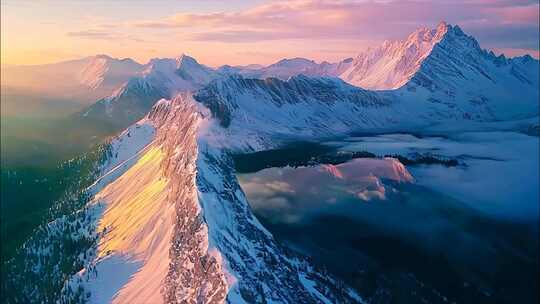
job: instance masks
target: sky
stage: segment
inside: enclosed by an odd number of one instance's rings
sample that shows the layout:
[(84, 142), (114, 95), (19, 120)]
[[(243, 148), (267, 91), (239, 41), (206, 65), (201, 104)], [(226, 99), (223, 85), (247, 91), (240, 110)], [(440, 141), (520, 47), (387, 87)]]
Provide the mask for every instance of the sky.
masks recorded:
[(539, 0), (532, 0), (359, 0), (291, 0), (287, 1), (235, 0), (222, 1), (208, 0), (159, 1), (143, 0), (90, 1), (82, 0), (1, 0), (1, 64), (44, 64), (99, 54), (105, 54), (119, 58), (131, 57), (142, 64), (155, 57), (175, 57), (183, 53), (193, 56), (200, 62), (211, 66), (249, 64), (268, 64), (283, 58), (304, 57), (320, 61), (335, 61), (354, 56), (368, 47), (378, 45), (385, 40), (403, 39), (412, 31), (422, 26), (434, 27), (441, 21), (459, 25), (465, 32), (476, 37), (482, 47), (511, 56), (526, 54), (539, 58)]

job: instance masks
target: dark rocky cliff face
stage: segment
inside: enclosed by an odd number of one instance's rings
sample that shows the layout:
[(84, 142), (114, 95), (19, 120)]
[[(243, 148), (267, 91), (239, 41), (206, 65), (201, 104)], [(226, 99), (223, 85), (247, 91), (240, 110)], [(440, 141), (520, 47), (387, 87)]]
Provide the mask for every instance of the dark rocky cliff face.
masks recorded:
[(368, 107), (372, 108), (389, 106), (394, 98), (392, 94), (385, 92), (374, 92), (361, 89), (348, 84), (337, 78), (312, 78), (302, 75), (292, 77), (286, 81), (275, 78), (257, 79), (245, 78), (239, 75), (231, 75), (226, 78), (216, 80), (196, 92), (192, 98), (209, 108), (214, 118), (218, 119), (222, 127), (228, 127), (231, 123), (233, 112), (238, 109), (242, 110), (237, 101), (242, 98), (248, 98), (261, 103), (270, 102), (278, 108), (288, 105), (298, 105), (302, 103), (320, 103), (330, 106), (338, 104), (350, 104), (356, 107)]

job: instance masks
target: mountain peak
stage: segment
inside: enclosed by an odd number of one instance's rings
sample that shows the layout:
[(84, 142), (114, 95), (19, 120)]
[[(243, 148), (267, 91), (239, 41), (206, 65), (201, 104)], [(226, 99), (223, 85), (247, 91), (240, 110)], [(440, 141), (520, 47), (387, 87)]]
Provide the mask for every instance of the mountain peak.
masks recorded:
[(105, 54), (97, 54), (97, 55), (90, 57), (93, 59), (102, 59), (110, 60), (114, 59), (110, 56)]
[(181, 55), (176, 58), (176, 62), (177, 61), (179, 67), (183, 64), (199, 64), (196, 59), (184, 53), (181, 54)]
[(286, 58), (279, 61), (269, 66), (279, 67), (277, 66), (285, 66), (289, 67), (296, 66), (304, 66), (317, 64), (312, 60), (311, 60), (304, 58), (299, 57), (295, 57), (293, 58)]
[(431, 53), (435, 45), (442, 41), (453, 27), (442, 21), (433, 29), (426, 27), (422, 27), (409, 34), (406, 39), (399, 41), (385, 41), (380, 47), (368, 49), (357, 56), (350, 67), (339, 76), (349, 83), (368, 89), (395, 89), (403, 85), (410, 80), (413, 75), (420, 67), (422, 63)]
[(436, 31), (439, 32), (446, 32), (448, 29), (450, 25), (445, 21), (443, 20), (439, 22), (436, 28)]
[[(408, 36), (404, 43), (407, 45), (411, 45), (413, 44), (417, 46), (423, 43), (426, 43), (432, 46), (436, 43), (440, 42), (449, 31), (453, 29), (452, 25), (448, 25), (445, 21), (441, 21), (436, 28), (432, 29), (427, 27), (423, 27), (419, 28)], [(392, 42), (386, 42), (386, 45), (392, 45)]]
[(113, 57), (106, 54), (97, 54), (97, 55), (86, 57), (86, 61), (91, 63), (100, 62), (111, 64), (119, 63), (122, 64), (129, 64), (135, 66), (141, 66), (141, 64), (130, 58), (121, 58), (123, 59)]

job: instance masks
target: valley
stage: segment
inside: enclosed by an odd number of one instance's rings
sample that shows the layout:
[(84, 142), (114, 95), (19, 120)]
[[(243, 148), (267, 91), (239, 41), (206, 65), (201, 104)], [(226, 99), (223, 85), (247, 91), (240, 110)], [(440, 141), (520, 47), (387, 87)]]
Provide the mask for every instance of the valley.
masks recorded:
[[(396, 301), (440, 303), (451, 302), (464, 303), (497, 301), (502, 303), (516, 300), (532, 303), (538, 299), (532, 283), (538, 266), (538, 188), (525, 183), (537, 181), (538, 153), (539, 139), (515, 133), (458, 133), (447, 137), (417, 137), (407, 134), (387, 134), (347, 138), (326, 143), (326, 151), (337, 156), (344, 151), (372, 151), (371, 157), (352, 159), (337, 163), (330, 156), (316, 162), (311, 155), (315, 151), (312, 147), (296, 148), (294, 155), (285, 149), (252, 154), (249, 158), (238, 158), (238, 179), (256, 216), (282, 244), (312, 258), (355, 288), (370, 302), (392, 303)], [(401, 157), (427, 151), (459, 159), (461, 165), (448, 167), (443, 164), (408, 164), (404, 166), (395, 158), (376, 158), (375, 154), (395, 153)], [(499, 140), (505, 140), (505, 146), (522, 148), (526, 153), (489, 148), (486, 143), (500, 146)], [(501, 176), (505, 176), (505, 186), (494, 186)], [(303, 151), (305, 162), (299, 164), (299, 156)], [(502, 278), (514, 277), (512, 285)], [(246, 162), (254, 163), (258, 168), (254, 170)], [(272, 159), (281, 159), (284, 163), (276, 164)], [(477, 173), (490, 171), (490, 176)]]

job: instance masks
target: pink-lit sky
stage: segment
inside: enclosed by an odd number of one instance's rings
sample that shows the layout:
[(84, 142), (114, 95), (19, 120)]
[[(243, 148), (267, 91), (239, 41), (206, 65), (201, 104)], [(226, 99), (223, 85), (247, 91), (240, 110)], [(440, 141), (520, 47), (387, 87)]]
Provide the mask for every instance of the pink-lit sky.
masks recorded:
[(441, 20), (460, 25), (466, 32), (475, 36), (483, 47), (512, 56), (527, 53), (539, 57), (539, 0), (435, 0), (431, 1), (365, 0), (297, 0), (285, 1), (233, 0), (225, 1), (203, 0), (194, 1), (106, 0), (86, 1), (81, 0), (61, 1), (1, 0), (1, 64), (40, 64), (104, 53), (119, 58), (130, 57), (142, 63), (153, 57), (173, 57), (185, 52), (208, 65), (261, 63), (267, 64), (285, 57), (304, 57), (312, 59), (334, 61), (352, 56), (369, 46), (376, 46), (386, 39), (402, 39), (410, 32), (421, 26), (433, 27)]

